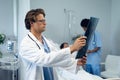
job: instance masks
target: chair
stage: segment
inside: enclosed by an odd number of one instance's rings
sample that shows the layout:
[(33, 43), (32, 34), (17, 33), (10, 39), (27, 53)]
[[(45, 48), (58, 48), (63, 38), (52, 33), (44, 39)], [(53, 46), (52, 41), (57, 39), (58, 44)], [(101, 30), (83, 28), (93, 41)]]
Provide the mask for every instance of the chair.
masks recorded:
[(120, 56), (110, 55), (108, 55), (105, 62), (105, 71), (102, 71), (101, 73), (101, 77), (106, 78), (120, 78)]

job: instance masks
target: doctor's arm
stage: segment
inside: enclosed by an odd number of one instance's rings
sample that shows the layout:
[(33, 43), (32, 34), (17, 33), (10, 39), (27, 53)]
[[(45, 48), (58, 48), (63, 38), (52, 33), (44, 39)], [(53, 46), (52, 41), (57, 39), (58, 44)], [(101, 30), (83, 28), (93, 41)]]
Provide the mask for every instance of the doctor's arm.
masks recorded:
[(100, 48), (101, 47), (97, 47), (92, 50), (87, 50), (87, 53), (92, 53), (97, 52)]
[(54, 52), (52, 51), (48, 54), (43, 51), (45, 50), (41, 48), (41, 50), (38, 49), (34, 43), (24, 42), (21, 44), (20, 50), (20, 54), (21, 58), (22, 58), (32, 63), (34, 63), (40, 66), (44, 66), (48, 67), (46, 66), (51, 67), (49, 66), (56, 67), (66, 67), (74, 65), (72, 64), (77, 64), (75, 60), (70, 57), (72, 57), (71, 53), (77, 50), (83, 46), (85, 45), (85, 40), (81, 38), (80, 38), (76, 40), (72, 46), (72, 47), (57, 51)]

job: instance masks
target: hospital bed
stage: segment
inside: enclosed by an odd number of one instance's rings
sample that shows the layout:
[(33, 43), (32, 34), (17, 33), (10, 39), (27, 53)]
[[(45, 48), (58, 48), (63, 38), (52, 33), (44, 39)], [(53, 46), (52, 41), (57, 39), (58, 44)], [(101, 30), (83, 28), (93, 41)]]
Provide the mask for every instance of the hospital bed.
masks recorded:
[(59, 68), (57, 69), (58, 77), (59, 79), (57, 80), (120, 80), (120, 78), (112, 78), (104, 79), (98, 76), (93, 75), (88, 73), (84, 70), (81, 68), (82, 69), (78, 71), (77, 74), (72, 73), (63, 69), (64, 68)]

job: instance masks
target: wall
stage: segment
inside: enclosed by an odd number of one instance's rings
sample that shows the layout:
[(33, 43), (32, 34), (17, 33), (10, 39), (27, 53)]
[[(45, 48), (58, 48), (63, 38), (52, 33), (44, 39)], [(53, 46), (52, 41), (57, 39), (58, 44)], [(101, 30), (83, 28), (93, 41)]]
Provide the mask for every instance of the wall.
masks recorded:
[(21, 41), (26, 35), (28, 32), (25, 27), (24, 21), (25, 17), (25, 16), (28, 10), (29, 12), (30, 9), (30, 0), (18, 0), (18, 47)]
[[(46, 12), (47, 25), (47, 29), (45, 33), (44, 34), (49, 38), (60, 44), (61, 43), (65, 41), (71, 42), (70, 38), (76, 34), (81, 33), (84, 31), (80, 28), (79, 23), (82, 18), (89, 18), (90, 16), (94, 16), (100, 18), (99, 25), (98, 23), (97, 30), (101, 33), (103, 44), (103, 55), (102, 53), (103, 61), (107, 54), (111, 52), (110, 39), (109, 37), (108, 39), (108, 34), (110, 34), (111, 26), (110, 28), (111, 10), (111, 0), (34, 0), (36, 1), (31, 0), (30, 4), (31, 9), (34, 8), (43, 8)], [(70, 26), (69, 28), (68, 26), (68, 17), (65, 15), (67, 14), (66, 11), (71, 11), (72, 19)]]
[(110, 54), (120, 55), (120, 44), (119, 46), (120, 40), (120, 36), (119, 38), (120, 30), (120, 7), (119, 9), (120, 5), (120, 0), (112, 0), (111, 14), (111, 37), (112, 35), (111, 39), (112, 53)]
[[(21, 42), (21, 40), (25, 37), (28, 32), (25, 27), (24, 22), (24, 20), (26, 13), (30, 8), (30, 0), (18, 0), (18, 49)], [(23, 67), (23, 66), (20, 67), (19, 76), (19, 80), (24, 80), (24, 76), (23, 78), (24, 74), (25, 76), (24, 71), (25, 71)], [(21, 65), (23, 65), (22, 62)]]
[(14, 21), (13, 17), (14, 13), (13, 15), (13, 0), (1, 0), (0, 3), (0, 34), (5, 34), (6, 35), (6, 39), (4, 44), (2, 45), (0, 45), (0, 50), (3, 54), (6, 53), (7, 48), (6, 45), (6, 41), (8, 38), (9, 36), (10, 40), (12, 38), (13, 40), (14, 36), (14, 25), (13, 27), (14, 22), (13, 19)]
[(1, 0), (0, 3), (0, 15), (1, 13), (0, 18), (0, 33), (3, 33), (7, 35), (14, 35), (13, 28), (13, 0)]

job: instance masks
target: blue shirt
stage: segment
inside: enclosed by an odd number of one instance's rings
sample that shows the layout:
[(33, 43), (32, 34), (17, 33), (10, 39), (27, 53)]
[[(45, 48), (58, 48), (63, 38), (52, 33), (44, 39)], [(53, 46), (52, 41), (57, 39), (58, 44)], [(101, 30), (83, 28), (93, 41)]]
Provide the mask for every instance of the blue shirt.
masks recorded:
[(100, 47), (100, 49), (96, 52), (92, 52), (94, 53), (87, 54), (87, 64), (99, 64), (101, 60), (100, 56), (101, 58), (101, 50), (102, 44), (100, 34), (97, 32), (95, 32), (92, 38), (90, 43), (89, 44), (88, 50), (92, 50), (96, 48), (96, 47)]
[[(53, 68), (51, 67), (43, 67), (44, 79), (45, 80), (54, 80), (53, 72)], [(50, 50), (44, 38), (43, 39), (44, 50), (46, 53), (50, 53)]]

